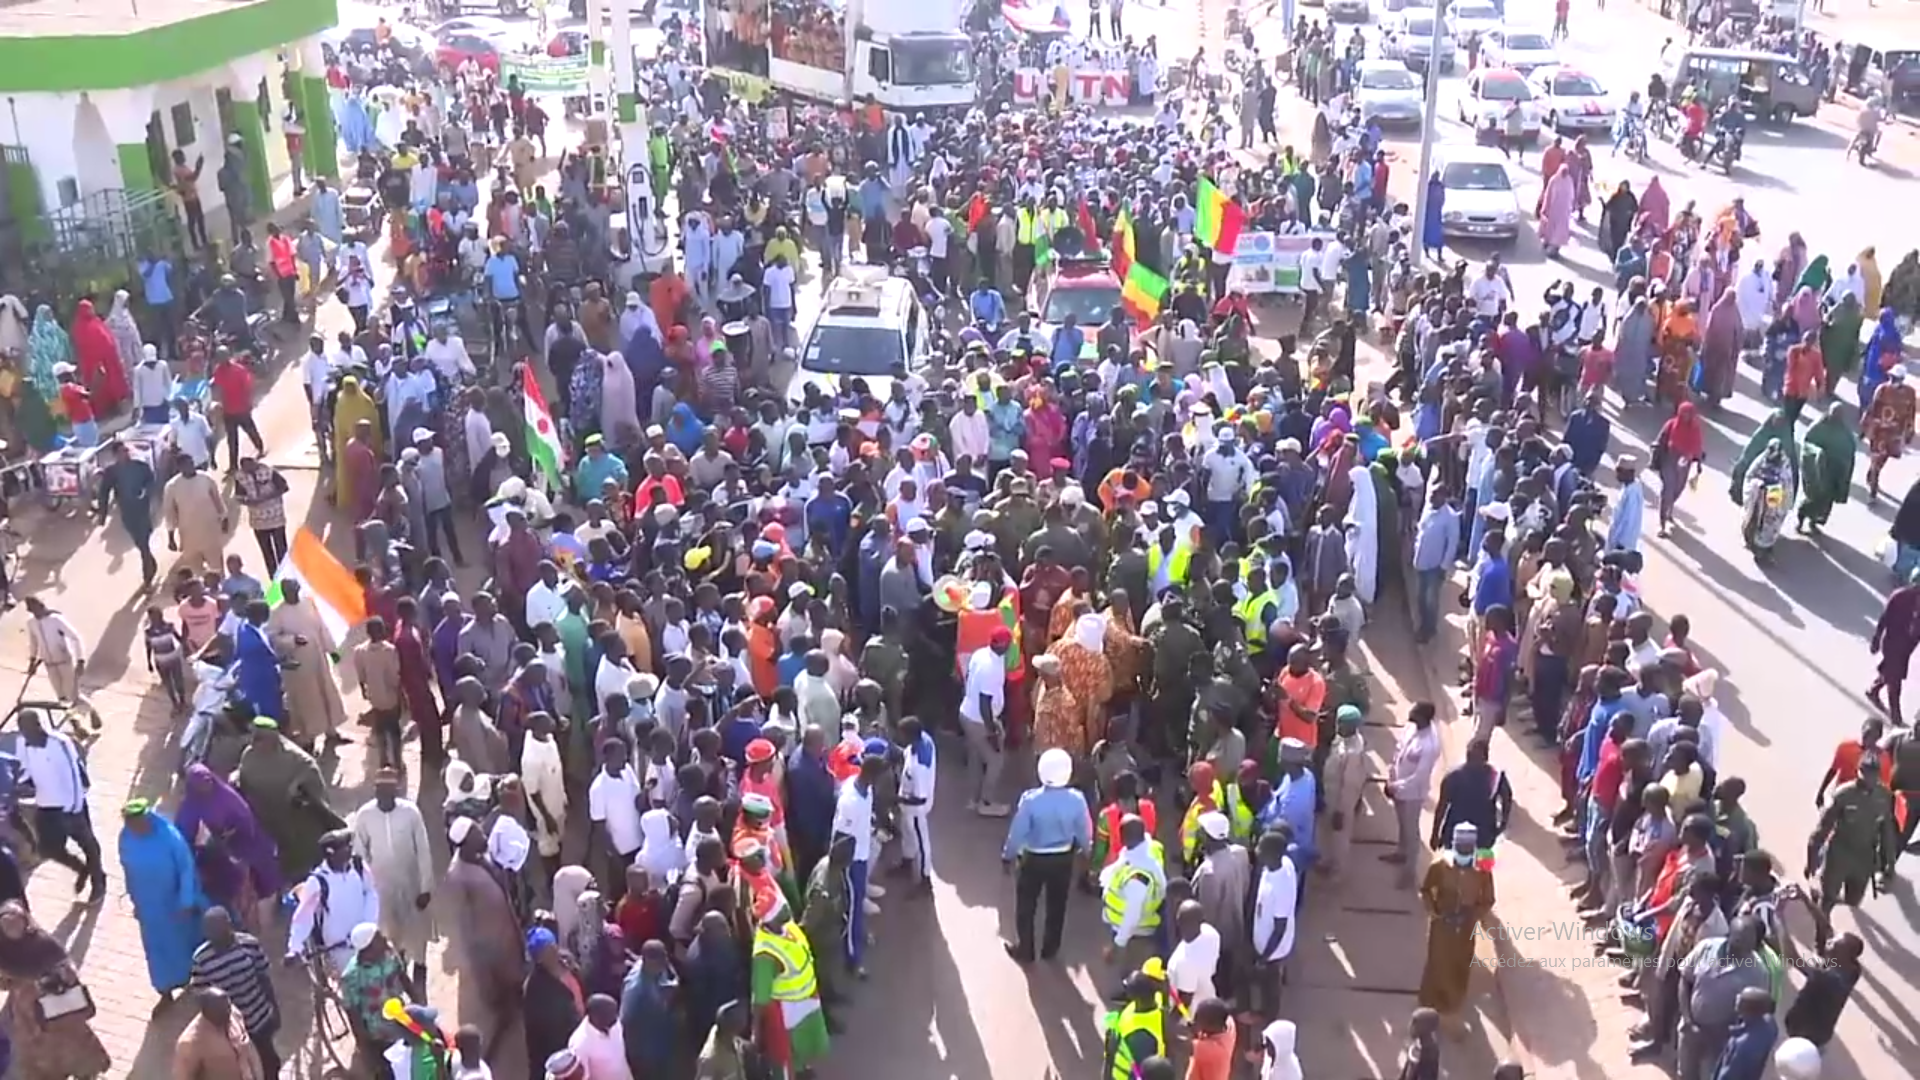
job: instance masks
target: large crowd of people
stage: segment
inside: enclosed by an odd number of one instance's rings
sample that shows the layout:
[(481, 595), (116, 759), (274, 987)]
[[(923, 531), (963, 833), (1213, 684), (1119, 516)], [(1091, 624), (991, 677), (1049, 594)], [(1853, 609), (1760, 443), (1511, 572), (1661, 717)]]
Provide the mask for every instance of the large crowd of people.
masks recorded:
[[(310, 264), (275, 230), (267, 275), (304, 278), (285, 310), (339, 282), (357, 333), (311, 340), (299, 363), (364, 619), (339, 641), (334, 598), (274, 572), (289, 550), (286, 479), (240, 448), (256, 389), (234, 355), (212, 356), (233, 488), (210, 476), (218, 441), (119, 298), (104, 321), (83, 301), (72, 328), (0, 306), (0, 345), (28, 358), (26, 401), (60, 399), (70, 435), (125, 406), (176, 412), (158, 459), (113, 451), (96, 504), (140, 548), (151, 587), (144, 654), (187, 728), (179, 804), (126, 803), (117, 848), (160, 1011), (192, 998), (175, 1075), (211, 1080), (275, 1077), (287, 1047), (268, 949), (333, 980), (360, 1064), (378, 1075), (472, 1077), (522, 1061), (535, 1080), (635, 1080), (694, 1064), (705, 1080), (810, 1076), (853, 1011), (889, 907), (919, 903), (937, 877), (936, 777), (974, 814), (1006, 819), (1017, 963), (1052, 962), (1075, 909), (1104, 924), (1102, 1076), (1226, 1080), (1247, 1061), (1267, 1080), (1301, 1076), (1286, 978), (1302, 907), (1348, 874), (1363, 790), (1383, 782), (1397, 830), (1389, 862), (1429, 915), (1428, 947), (1400, 1075), (1438, 1078), (1446, 1027), (1459, 1024), (1514, 797), (1490, 738), (1528, 723), (1561, 770), (1564, 838), (1588, 872), (1574, 899), (1626, 965), (1621, 987), (1646, 1007), (1635, 1052), (1674, 1055), (1681, 1080), (1757, 1080), (1781, 1038), (1824, 1046), (1862, 968), (1862, 942), (1825, 919), (1884, 881), (1916, 825), (1896, 796), (1920, 789), (1920, 750), (1899, 715), (1920, 586), (1895, 591), (1873, 640), (1891, 728), (1874, 722), (1834, 755), (1803, 889), (1758, 845), (1739, 778), (1717, 771), (1722, 675), (1696, 662), (1683, 615), (1658, 636), (1637, 583), (1650, 504), (1663, 535), (1704, 462), (1706, 415), (1728, 396), (1743, 351), (1761, 355), (1779, 405), (1731, 469), (1747, 547), (1764, 556), (1790, 519), (1818, 530), (1866, 455), (1870, 487), (1916, 427), (1895, 295), (1920, 294), (1920, 255), (1883, 277), (1871, 248), (1840, 271), (1793, 233), (1770, 259), (1739, 200), (1710, 216), (1624, 184), (1598, 201), (1594, 240), (1618, 270), (1617, 288), (1518, 297), (1500, 264), (1414, 269), (1443, 246), (1437, 196), (1422, 222), (1389, 194), (1390, 158), (1342, 106), (1352, 62), (1331, 32), (1303, 25), (1292, 63), (1243, 62), (1237, 101), (1206, 95), (1134, 123), (1066, 106), (947, 118), (796, 109), (776, 125), (672, 45), (648, 76), (656, 223), (637, 223), (620, 262), (603, 147), (566, 148), (549, 197), (519, 88), (460, 71), (451, 100), (425, 88), (358, 132), (388, 217), (386, 256), (415, 299), (378, 305), (372, 254), (331, 218)], [(0, 871), (0, 962), (15, 1071), (29, 1080), (104, 1073), (81, 972), (29, 911), (18, 865)], [(925, 367), (806, 382), (795, 308), (853, 262), (892, 267), (938, 313)], [(87, 738), (58, 708), (19, 717), (34, 848), (99, 903), (107, 880), (88, 807)], [(1417, 642), (1434, 641), (1457, 578), (1467, 625), (1458, 704), (1425, 701), (1392, 718), (1376, 703), (1362, 645), (1372, 624), (1411, 617)], [(1299, 320), (1271, 346), (1229, 267), (1235, 233), (1311, 237), (1298, 269)], [(1026, 306), (1070, 231), (1115, 264), (1125, 299), (1091, 321), (1043, 325)], [(1544, 155), (1540, 231), (1570, 245), (1593, 184), (1589, 149), (1553, 141)], [(33, 663), (77, 709), (88, 647), (69, 618), (28, 598)], [(497, 364), (478, 363), (428, 296), (475, 283), (490, 320)], [(1790, 902), (1814, 912), (1824, 958), (1783, 1013)], [(321, 765), (353, 736), (369, 741), (372, 798), (349, 806)], [(1666, 415), (1649, 460), (1611, 452), (1611, 416), (1633, 407)], [(1901, 504), (1888, 557), (1902, 575), (1920, 566), (1920, 486)], [(1275, 97), (1289, 81), (1323, 107), (1294, 146), (1275, 127)], [(263, 573), (222, 552), (239, 504), (261, 547)], [(452, 1026), (425, 954), (438, 936), (458, 984)], [(157, 501), (183, 566), (163, 579), (149, 547)], [(1455, 711), (1474, 725), (1462, 762), (1445, 768), (1439, 727)], [(1364, 746), (1362, 724), (1395, 726), (1384, 774)], [(1391, 354), (1381, 380), (1361, 369), (1372, 341)], [(473, 162), (492, 134), (502, 168)]]

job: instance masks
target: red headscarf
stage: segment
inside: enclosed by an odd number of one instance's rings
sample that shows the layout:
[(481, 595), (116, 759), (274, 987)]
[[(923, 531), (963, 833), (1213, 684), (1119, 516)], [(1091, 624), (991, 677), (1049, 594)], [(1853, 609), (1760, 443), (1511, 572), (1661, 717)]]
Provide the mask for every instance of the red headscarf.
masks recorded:
[(1704, 427), (1692, 402), (1681, 402), (1674, 415), (1662, 427), (1659, 438), (1665, 442), (1668, 454), (1691, 461), (1701, 460), (1704, 456)]

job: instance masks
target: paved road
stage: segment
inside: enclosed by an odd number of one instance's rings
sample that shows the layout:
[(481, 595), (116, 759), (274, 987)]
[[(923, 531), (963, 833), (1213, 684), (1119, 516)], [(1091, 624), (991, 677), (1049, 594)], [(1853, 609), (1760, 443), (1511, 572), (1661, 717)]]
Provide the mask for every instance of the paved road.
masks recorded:
[[(1766, 574), (1737, 554), (1735, 514), (1716, 473), (1682, 504), (1688, 529), (1671, 542), (1653, 543), (1646, 584), (1656, 612), (1691, 614), (1700, 646), (1729, 675), (1725, 703), (1737, 732), (1724, 752), (1728, 768), (1779, 798), (1754, 800), (1760, 826), (1777, 852), (1794, 853), (1813, 820), (1809, 793), (1832, 743), (1857, 725), (1869, 664), (1860, 645), (1884, 591), (1884, 577), (1865, 553), (1884, 528), (1890, 507), (1843, 506), (1822, 545), (1793, 541)], [(852, 1024), (823, 1073), (848, 1078), (880, 1061), (912, 1076), (1042, 1078), (1084, 1075), (1098, 1052), (1099, 942), (1091, 905), (1076, 905), (1062, 965), (1022, 970), (999, 952), (1012, 891), (995, 867), (1002, 826), (969, 818), (949, 800), (934, 817), (941, 881), (931, 901), (885, 900), (871, 982), (856, 991)], [(1377, 811), (1361, 820), (1354, 878), (1310, 901), (1290, 1011), (1303, 1025), (1303, 1058), (1314, 1075), (1340, 1078), (1393, 1075), (1398, 1023), (1412, 1003), (1423, 933), (1408, 895), (1393, 891), (1365, 853), (1390, 838), (1389, 816)], [(24, 574), (96, 643), (90, 683), (109, 723), (92, 760), (98, 808), (168, 790), (175, 756), (161, 698), (135, 658), (137, 560), (109, 529), (103, 544), (79, 523), (35, 525)], [(148, 1029), (143, 961), (121, 887), (98, 913), (72, 908), (66, 874), (35, 873), (34, 908), (73, 943), (103, 999), (99, 1028), (116, 1056), (115, 1076), (160, 1076), (181, 1017)], [(1811, 127), (1792, 136), (1817, 144), (1796, 152), (1755, 139), (1747, 178), (1766, 171), (1790, 177), (1799, 190), (1759, 186), (1746, 192), (1761, 220), (1799, 226), (1816, 250), (1844, 254), (1876, 239), (1866, 215), (1815, 207), (1886, 205), (1906, 184), (1839, 165), (1838, 137)], [(1914, 894), (1903, 882), (1893, 895), (1870, 902), (1855, 921), (1877, 955), (1845, 1024), (1832, 1076), (1891, 1075), (1894, 1063), (1920, 1060), (1912, 1035), (1913, 951)], [(1604, 991), (1600, 976), (1565, 976), (1536, 968), (1506, 981), (1511, 1018), (1548, 1076), (1622, 1075), (1615, 1014), (1595, 1008), (1585, 991)], [(329, 532), (331, 512), (311, 501), (313, 460), (296, 387), (281, 385), (260, 411), (272, 456), (294, 479), (290, 511)], [(1387, 724), (1435, 686), (1390, 616), (1368, 634)], [(1513, 911), (1547, 912), (1558, 855), (1537, 831), (1519, 830), (1519, 848), (1502, 862), (1502, 885)], [(1189, 55), (1201, 39), (1215, 51), (1219, 30), (1206, 24), (1221, 0), (1202, 0), (1200, 21), (1136, 5), (1129, 13), (1132, 34), (1158, 33), (1168, 55)], [(1599, 66), (1616, 47), (1632, 56), (1649, 38), (1625, 19), (1600, 22), (1609, 35), (1579, 42), (1602, 78), (1626, 86), (1645, 73)], [(1710, 452), (1722, 466), (1757, 418), (1750, 373), (1743, 373), (1742, 400), (1718, 421)], [(1509, 256), (1521, 293), (1535, 293), (1566, 268), (1543, 264), (1529, 239)], [(1503, 744), (1501, 751), (1537, 821), (1546, 811), (1545, 774)], [(22, 616), (0, 622), (0, 664), (12, 686), (25, 662)], [(1686, 178), (1674, 185), (1675, 196), (1715, 207), (1732, 193), (1723, 180)], [(1478, 1038), (1450, 1052), (1450, 1071), (1481, 1076), (1492, 1051)], [(365, 768), (355, 747), (333, 769), (355, 805)], [(1598, 256), (1584, 243), (1568, 256), (1575, 270), (1597, 273)], [(1643, 445), (1645, 426), (1619, 425), (1621, 446)], [(1895, 465), (1888, 486), (1902, 491), (1915, 471)], [(1388, 730), (1368, 733), (1378, 751), (1390, 746)], [(1496, 999), (1485, 1026), (1506, 1027)], [(1668, 150), (1655, 162), (1684, 178)], [(321, 317), (328, 330), (345, 316), (331, 307)], [(451, 984), (435, 981), (436, 998), (452, 1001)], [(251, 541), (244, 537), (231, 550), (254, 559)], [(1450, 653), (1429, 649), (1427, 665), (1440, 666)], [(282, 1049), (303, 1026), (295, 1015)]]
[[(1832, 748), (1872, 710), (1861, 694), (1873, 671), (1865, 644), (1890, 583), (1870, 552), (1889, 526), (1896, 498), (1920, 475), (1909, 461), (1890, 465), (1882, 483), (1894, 495), (1870, 504), (1859, 482), (1820, 540), (1789, 537), (1771, 566), (1762, 569), (1742, 550), (1726, 470), (1766, 411), (1757, 401), (1757, 371), (1742, 369), (1736, 398), (1710, 422), (1707, 476), (1680, 503), (1681, 527), (1670, 540), (1649, 539), (1643, 594), (1660, 617), (1688, 614), (1703, 661), (1725, 673), (1720, 696), (1734, 729), (1723, 751), (1723, 773), (1748, 779), (1750, 807), (1768, 847), (1797, 873), (1807, 835), (1818, 818), (1810, 798)], [(1791, 228), (1842, 269), (1865, 246), (1878, 245), (1883, 272), (1913, 245), (1887, 227), (1883, 210), (1913, 196), (1905, 129), (1887, 144), (1889, 161), (1867, 170), (1841, 159), (1851, 118), (1843, 108), (1831, 107), (1783, 132), (1756, 127), (1733, 180), (1686, 165), (1670, 145), (1656, 145), (1651, 171), (1595, 154), (1600, 179), (1630, 179), (1637, 189), (1656, 171), (1678, 206), (1692, 200), (1709, 214), (1741, 194), (1765, 230), (1757, 253), (1770, 257)], [(1610, 971), (1554, 971), (1541, 965), (1573, 962), (1590, 952), (1575, 943), (1532, 943), (1517, 950), (1524, 968), (1504, 981), (1511, 1020), (1546, 1076), (1659, 1076), (1652, 1067), (1629, 1068), (1619, 1030), (1630, 1018), (1615, 1002)], [(1868, 969), (1827, 1059), (1828, 1077), (1887, 1075), (1897, 1063), (1920, 1060), (1911, 1002), (1920, 986), (1915, 925), (1920, 909), (1913, 884), (1904, 876), (1891, 893), (1835, 918), (1869, 943)], [(1501, 881), (1508, 922), (1544, 924), (1566, 913), (1554, 894), (1563, 875), (1560, 849), (1541, 830), (1559, 800), (1548, 764), (1503, 741), (1495, 753), (1521, 788), (1529, 820), (1514, 832), (1521, 849), (1501, 861)], [(1604, 14), (1577, 4), (1563, 59), (1586, 68), (1618, 93), (1643, 85), (1668, 26), (1634, 4), (1614, 3)], [(1577, 230), (1575, 245), (1558, 261), (1545, 261), (1531, 233), (1504, 254), (1523, 304), (1559, 278), (1610, 285), (1610, 276), (1589, 232)], [(1646, 450), (1658, 421), (1644, 410), (1615, 420), (1615, 450)], [(1509, 5), (1516, 21), (1550, 23), (1551, 5), (1526, 0)], [(1431, 670), (1450, 670), (1459, 645), (1451, 638), (1426, 650)], [(1418, 141), (1395, 142), (1402, 163), (1395, 184), (1409, 184)], [(1531, 154), (1520, 182), (1522, 206), (1531, 206), (1539, 185)], [(1472, 134), (1449, 118), (1440, 121), (1442, 143), (1464, 143)], [(1827, 33), (1845, 32), (1851, 21), (1821, 20)], [(1441, 88), (1443, 114), (1459, 80)], [(1469, 249), (1458, 253), (1478, 261), (1487, 252)]]

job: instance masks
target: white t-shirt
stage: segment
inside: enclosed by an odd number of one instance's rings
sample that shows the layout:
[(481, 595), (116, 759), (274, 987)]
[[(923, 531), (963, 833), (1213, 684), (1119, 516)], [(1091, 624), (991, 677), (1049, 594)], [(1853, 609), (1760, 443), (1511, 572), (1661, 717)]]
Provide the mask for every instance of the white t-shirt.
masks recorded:
[(312, 404), (317, 405), (324, 403), (329, 387), (333, 366), (333, 362), (325, 352), (315, 353), (310, 350), (302, 358), (302, 378)]
[(795, 305), (794, 295), (795, 273), (791, 266), (769, 265), (762, 269), (762, 279), (767, 295), (769, 309), (792, 311)]
[(1504, 281), (1497, 275), (1491, 277), (1483, 275), (1474, 280), (1468, 289), (1468, 295), (1473, 304), (1477, 315), (1491, 317), (1498, 314), (1502, 306), (1511, 304), (1512, 296)]
[(1319, 269), (1321, 281), (1328, 283), (1337, 281), (1349, 252), (1345, 245), (1336, 239), (1326, 244), (1323, 250)]
[(1322, 283), (1321, 266), (1324, 259), (1324, 252), (1317, 254), (1310, 250), (1301, 254), (1299, 288), (1304, 292), (1321, 292), (1323, 287)]
[[(1297, 926), (1295, 915), (1298, 894), (1298, 878), (1293, 862), (1287, 857), (1278, 869), (1262, 870), (1256, 886), (1255, 902), (1251, 927), (1252, 945), (1258, 960), (1273, 961), (1288, 958), (1294, 945)], [(1273, 953), (1267, 956), (1258, 955), (1274, 928), (1276, 920), (1287, 919), (1286, 929)]]
[(1214, 995), (1214, 978), (1221, 955), (1221, 942), (1219, 932), (1210, 925), (1202, 924), (1199, 932), (1193, 941), (1178, 941), (1169, 958), (1167, 969), (1169, 983), (1189, 1004)]
[(856, 861), (869, 860), (872, 853), (873, 831), (873, 812), (871, 791), (863, 792), (852, 779), (841, 785), (838, 793), (832, 831), (835, 836), (844, 835), (850, 837), (853, 843), (852, 858)]
[[(906, 811), (925, 814), (931, 811), (935, 790), (937, 767), (937, 750), (931, 763), (924, 764), (918, 759), (916, 747), (904, 747), (904, 762), (900, 772), (899, 793), (902, 798), (925, 799), (924, 803), (903, 807)], [(922, 736), (930, 742), (930, 737)]]
[(642, 844), (641, 813), (635, 802), (642, 790), (638, 777), (629, 764), (617, 776), (607, 774), (603, 768), (596, 772), (589, 789), (589, 816), (594, 823), (604, 823), (618, 854), (626, 856), (637, 852)]
[(970, 657), (967, 664), (963, 699), (960, 705), (960, 715), (963, 720), (981, 724), (992, 718), (980, 716), (979, 700), (983, 696), (988, 697), (994, 718), (1004, 711), (1005, 695), (1005, 661), (1002, 655), (989, 648), (984, 647), (976, 650)]
[(932, 259), (945, 259), (948, 254), (948, 247), (953, 228), (952, 224), (944, 217), (930, 219), (925, 228), (929, 241), (929, 254)]

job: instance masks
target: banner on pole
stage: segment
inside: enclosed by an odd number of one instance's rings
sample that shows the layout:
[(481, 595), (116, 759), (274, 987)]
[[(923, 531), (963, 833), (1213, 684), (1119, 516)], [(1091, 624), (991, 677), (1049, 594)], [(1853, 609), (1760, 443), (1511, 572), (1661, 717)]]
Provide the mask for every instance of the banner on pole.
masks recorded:
[(502, 81), (515, 76), (528, 94), (557, 94), (570, 96), (585, 94), (587, 86), (588, 61), (585, 56), (563, 56), (533, 55), (529, 56), (502, 56)]

